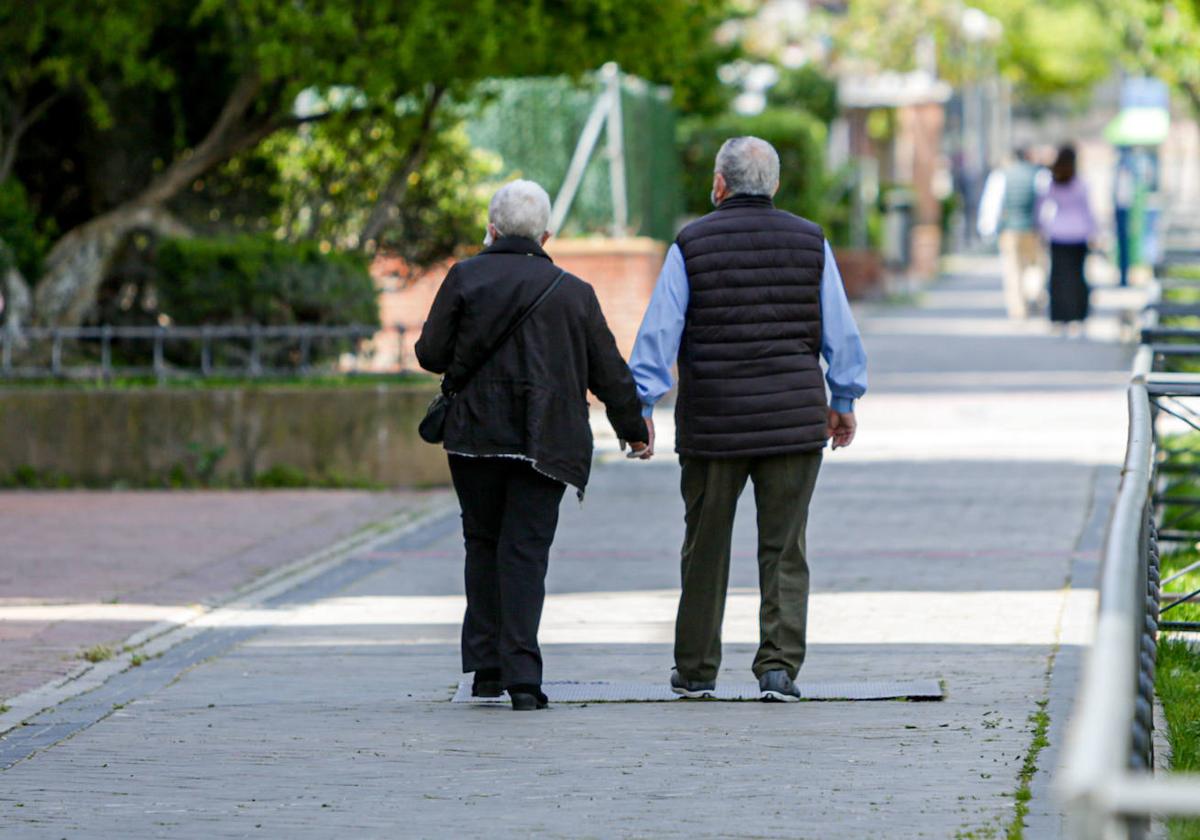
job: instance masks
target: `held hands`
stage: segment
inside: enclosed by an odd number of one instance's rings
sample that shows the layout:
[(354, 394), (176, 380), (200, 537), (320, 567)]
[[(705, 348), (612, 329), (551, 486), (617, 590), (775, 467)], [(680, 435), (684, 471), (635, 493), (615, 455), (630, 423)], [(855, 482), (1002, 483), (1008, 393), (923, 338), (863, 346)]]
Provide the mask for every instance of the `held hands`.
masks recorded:
[(854, 439), (857, 426), (856, 418), (853, 412), (842, 413), (829, 409), (826, 433), (831, 440), (833, 450), (849, 446)]
[[(654, 454), (655, 432), (654, 423), (652, 418), (645, 418), (648, 435), (648, 443), (634, 442), (629, 442), (630, 452), (626, 457), (634, 459), (647, 460), (651, 459)], [(626, 440), (619, 440), (621, 451), (625, 452)]]

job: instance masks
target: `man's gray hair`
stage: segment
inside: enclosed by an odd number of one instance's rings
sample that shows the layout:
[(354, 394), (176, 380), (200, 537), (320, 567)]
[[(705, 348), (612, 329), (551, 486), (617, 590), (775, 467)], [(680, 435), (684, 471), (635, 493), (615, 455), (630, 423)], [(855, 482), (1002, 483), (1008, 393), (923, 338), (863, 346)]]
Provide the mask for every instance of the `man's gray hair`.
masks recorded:
[(728, 194), (739, 194), (772, 196), (779, 185), (780, 171), (779, 155), (771, 144), (759, 138), (751, 136), (742, 136), (729, 139), (722, 145), (716, 157), (715, 171), (724, 177)]
[(537, 240), (547, 231), (551, 210), (550, 199), (545, 190), (535, 182), (527, 180), (516, 180), (501, 187), (490, 200), (488, 211), (488, 219), (501, 235), (522, 237)]

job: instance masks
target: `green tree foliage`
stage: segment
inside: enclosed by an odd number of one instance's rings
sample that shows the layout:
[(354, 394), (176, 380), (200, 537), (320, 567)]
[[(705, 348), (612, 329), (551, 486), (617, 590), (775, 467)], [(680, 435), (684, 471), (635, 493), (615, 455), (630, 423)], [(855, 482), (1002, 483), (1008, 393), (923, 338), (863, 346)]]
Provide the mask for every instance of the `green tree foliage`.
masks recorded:
[(29, 204), (24, 188), (14, 178), (0, 183), (0, 242), (6, 246), (6, 250), (0, 252), (0, 274), (9, 267), (4, 264), (9, 258), (24, 277), (36, 277), (41, 271), (43, 256), (48, 247), (50, 237), (38, 221)]
[(780, 188), (775, 197), (776, 207), (820, 221), (824, 190), (824, 162), (825, 126), (815, 117), (803, 111), (779, 108), (766, 110), (755, 116), (726, 115), (715, 119), (686, 121), (681, 127), (681, 154), (685, 176), (686, 204), (689, 213), (698, 215), (712, 211), (710, 196), (716, 154), (723, 142), (733, 136), (753, 135), (770, 142), (779, 153), (781, 166)]
[(994, 49), (998, 70), (1017, 85), (1018, 95), (1029, 100), (1062, 94), (1083, 96), (1110, 74), (1118, 54), (1115, 31), (1094, 0), (979, 0), (970, 4), (988, 13), (1003, 25), (996, 41), (972, 44), (963, 28), (963, 4), (950, 0), (854, 0), (836, 27), (839, 53), (873, 68), (906, 71), (916, 67), (921, 51), (916, 47), (930, 38), (936, 50), (939, 73), (954, 82), (972, 81), (989, 72), (993, 66), (985, 54)]
[(1000, 21), (1004, 28), (998, 48), (1001, 69), (1023, 94), (1037, 98), (1045, 98), (1059, 94), (1084, 95), (1111, 74), (1119, 52), (1118, 34), (1103, 11), (1092, 0), (1057, 0), (1053, 2), (1012, 2), (1008, 0), (981, 0), (978, 6)]
[(808, 112), (819, 119), (828, 126), (838, 114), (837, 82), (810, 63), (797, 68), (782, 68), (778, 82), (767, 91), (768, 107), (792, 107)]
[(1121, 44), (1127, 64), (1135, 70), (1164, 80), (1185, 96), (1196, 113), (1200, 114), (1200, 1), (1162, 2), (1158, 0), (1095, 0), (1099, 9), (1105, 13), (1109, 26), (1121, 35)]
[[(235, 158), (175, 203), (192, 228), (214, 235), (243, 231), (266, 232), (288, 242), (316, 241), (339, 249), (358, 249), (359, 238), (387, 183), (380, 175), (398, 170), (408, 146), (403, 123), (395, 120), (368, 119), (329, 121), (273, 136), (252, 153)], [(456, 113), (450, 112), (429, 142), (423, 162), (406, 176), (406, 198), (392, 209), (376, 246), (400, 256), (414, 271), (432, 264), (478, 240), (485, 225), (489, 187), (499, 172), (500, 162), (493, 154), (473, 148)]]
[(97, 126), (111, 126), (113, 119), (104, 88), (105, 82), (161, 89), (172, 83), (172, 72), (152, 55), (151, 39), (166, 4), (147, 4), (138, 0), (57, 0), (51, 3), (13, 0), (0, 4), (0, 182), (10, 176), (22, 138), (69, 92)]
[[(489, 77), (584, 73), (609, 60), (655, 82), (674, 84), (682, 107), (708, 107), (718, 86), (712, 72), (722, 54), (711, 33), (723, 17), (726, 0), (661, 0), (655, 3), (622, 3), (611, 0), (539, 0), (517, 3), (482, 0), (361, 3), (354, 0), (159, 0), (151, 5), (137, 0), (65, 0), (53, 3), (9, 3), (0, 12), (0, 110), (0, 153), (9, 148), (41, 218), (53, 217), (65, 233), (47, 257), (47, 272), (34, 296), (40, 321), (59, 324), (77, 319), (95, 299), (108, 257), (132, 225), (151, 220), (163, 231), (173, 226), (158, 213), (228, 162), (256, 151), (269, 139), (324, 122), (344, 140), (356, 136), (332, 124), (377, 121), (406, 141), (378, 176), (377, 199), (358, 238), (364, 248), (382, 237), (386, 221), (403, 219), (405, 203), (422, 195), (422, 167), (438, 158), (439, 108), (448, 101), (464, 101), (475, 83)], [(325, 107), (298, 113), (293, 105), (303, 92), (316, 92)], [(435, 187), (429, 208), (448, 198)], [(357, 158), (361, 149), (350, 147), (347, 158)], [(396, 103), (413, 104), (398, 114)]]

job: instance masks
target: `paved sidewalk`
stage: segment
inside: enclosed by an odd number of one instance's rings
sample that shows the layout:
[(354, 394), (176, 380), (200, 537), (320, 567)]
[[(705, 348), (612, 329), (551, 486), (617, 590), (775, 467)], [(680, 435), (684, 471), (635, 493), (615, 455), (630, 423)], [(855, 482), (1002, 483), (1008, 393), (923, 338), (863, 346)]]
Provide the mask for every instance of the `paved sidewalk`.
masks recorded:
[[(1105, 341), (1117, 328), (1101, 311), (1091, 342), (1068, 342), (1003, 319), (998, 283), (986, 262), (942, 283), (913, 308), (872, 308), (863, 318), (876, 384), (860, 408), (860, 438), (850, 450), (828, 454), (818, 487), (809, 539), (814, 588), (807, 678), (831, 680), (926, 677), (945, 679), (947, 699), (936, 703), (701, 703), (561, 705), (536, 715), (453, 703), (461, 600), (461, 543), (452, 517), (378, 547), (288, 597), (254, 610), (221, 615), (212, 632), (113, 682), (108, 694), (44, 715), (31, 730), (77, 734), (2, 771), (0, 814), (10, 837), (696, 837), (905, 838), (1001, 837), (1012, 819), (1020, 769), (1032, 739), (1031, 714), (1049, 711), (1051, 747), (1040, 756), (1026, 837), (1054, 838), (1060, 825), (1045, 784), (1054, 761), (1094, 603), (1090, 581), (1124, 443), (1123, 349)], [(667, 456), (648, 464), (625, 464), (611, 449), (603, 455), (585, 505), (565, 501), (543, 625), (548, 679), (664, 680), (668, 674), (682, 528), (677, 465)], [(757, 636), (753, 518), (745, 508), (739, 520), (725, 636), (725, 679), (746, 680)], [(19, 730), (0, 742), (0, 752), (34, 742)]]
[(161, 621), (188, 619), (202, 605), (274, 570), (443, 493), (374, 493), (355, 491), (164, 491), (160, 492), (0, 491), (0, 702), (81, 668), (80, 653), (96, 645), (116, 647), (131, 634)]

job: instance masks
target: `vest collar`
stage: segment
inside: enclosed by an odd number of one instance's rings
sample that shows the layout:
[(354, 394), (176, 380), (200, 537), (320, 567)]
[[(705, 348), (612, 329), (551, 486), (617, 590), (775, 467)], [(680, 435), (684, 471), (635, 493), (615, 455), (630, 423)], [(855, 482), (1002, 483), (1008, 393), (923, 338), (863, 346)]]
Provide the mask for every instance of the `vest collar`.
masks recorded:
[(717, 210), (724, 210), (739, 207), (774, 207), (773, 198), (770, 196), (739, 193), (727, 197), (718, 205)]
[(483, 249), (482, 254), (521, 254), (540, 257), (552, 262), (551, 258), (535, 240), (519, 236), (509, 236), (500, 236), (491, 246)]

